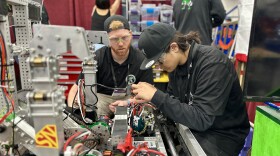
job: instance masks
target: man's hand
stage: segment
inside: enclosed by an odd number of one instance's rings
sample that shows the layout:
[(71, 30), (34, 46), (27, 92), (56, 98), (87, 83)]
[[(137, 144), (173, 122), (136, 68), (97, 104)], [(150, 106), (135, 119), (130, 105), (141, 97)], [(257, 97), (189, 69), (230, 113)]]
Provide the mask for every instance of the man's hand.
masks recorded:
[(115, 107), (118, 106), (123, 106), (127, 107), (128, 104), (127, 100), (118, 100), (114, 102), (109, 105), (109, 109), (113, 112), (115, 112)]
[(139, 103), (150, 102), (154, 95), (157, 90), (154, 86), (148, 83), (144, 82), (140, 82), (137, 84), (132, 84), (132, 90), (133, 94), (135, 94), (136, 103)]

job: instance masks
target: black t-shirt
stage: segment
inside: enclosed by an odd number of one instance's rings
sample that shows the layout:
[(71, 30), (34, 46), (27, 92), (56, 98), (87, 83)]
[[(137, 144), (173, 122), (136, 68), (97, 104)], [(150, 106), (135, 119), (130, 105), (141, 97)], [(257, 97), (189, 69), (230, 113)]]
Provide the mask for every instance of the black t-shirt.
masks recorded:
[(91, 22), (91, 30), (98, 31), (104, 31), (104, 23), (107, 18), (110, 17), (110, 11), (108, 8), (108, 12), (107, 14), (103, 16), (98, 14), (96, 8), (92, 17)]
[[(100, 49), (96, 51), (96, 59), (98, 63), (98, 68), (97, 66), (98, 71), (96, 75), (97, 77), (97, 83), (110, 87), (114, 88), (115, 87), (112, 70), (111, 65), (112, 64), (116, 80), (117, 88), (125, 88), (127, 84), (125, 80), (128, 74), (134, 75), (136, 78), (136, 82), (134, 83), (143, 82), (147, 82), (153, 84), (153, 76), (152, 69), (146, 70), (140, 70), (140, 66), (145, 57), (140, 51), (136, 49), (131, 46), (129, 50), (129, 55), (126, 61), (121, 64), (119, 64), (113, 60), (110, 48), (105, 46)], [(100, 86), (97, 86), (97, 92), (103, 94), (112, 95), (113, 90), (112, 89), (108, 89)], [(78, 79), (82, 79), (85, 77), (84, 76), (81, 72)]]
[(151, 101), (166, 115), (171, 119), (188, 127), (189, 127), (207, 155), (238, 155), (244, 144), (245, 139), (249, 131), (249, 123), (241, 89), (236, 72), (233, 65), (227, 57), (220, 51), (213, 47), (194, 44), (191, 49), (188, 60), (185, 64), (177, 67), (169, 76), (169, 80), (168, 93), (177, 98), (172, 98), (168, 95), (158, 90), (155, 94)]

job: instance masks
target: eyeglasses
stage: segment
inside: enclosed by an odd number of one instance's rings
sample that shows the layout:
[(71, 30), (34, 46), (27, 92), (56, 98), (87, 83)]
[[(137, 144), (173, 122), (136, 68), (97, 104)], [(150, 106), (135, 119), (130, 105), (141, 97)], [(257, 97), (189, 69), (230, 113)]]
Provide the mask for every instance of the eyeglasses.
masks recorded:
[(109, 38), (109, 39), (112, 44), (116, 44), (120, 42), (124, 42), (122, 43), (127, 42), (128, 42), (131, 36), (132, 35), (126, 35), (122, 37), (113, 37)]

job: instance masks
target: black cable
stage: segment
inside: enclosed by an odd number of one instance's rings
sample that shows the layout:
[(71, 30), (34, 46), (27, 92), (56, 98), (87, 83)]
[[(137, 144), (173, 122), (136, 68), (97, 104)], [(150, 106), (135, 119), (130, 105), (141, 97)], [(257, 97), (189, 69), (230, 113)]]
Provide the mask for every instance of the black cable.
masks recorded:
[(87, 140), (82, 140), (83, 145), (86, 141), (95, 141), (95, 145), (88, 150), (84, 155), (85, 156), (86, 155), (99, 144), (99, 141), (95, 139), (85, 139)]
[(90, 85), (85, 85), (88, 86), (93, 86), (94, 87), (96, 85), (101, 86), (101, 87), (113, 90), (118, 89), (125, 89), (123, 88), (118, 88), (110, 87), (97, 83)]
[(96, 100), (96, 102), (92, 105), (95, 106), (98, 102), (98, 98), (96, 94), (95, 94), (93, 90), (93, 87), (92, 84), (90, 89), (93, 95), (95, 96)]
[(21, 156), (20, 151), (19, 153), (18, 147), (16, 150), (19, 156)]
[[(81, 89), (80, 87), (82, 87), (82, 89), (84, 89), (83, 86), (82, 82), (83, 83), (83, 80), (79, 80), (81, 81), (79, 84), (78, 82), (79, 95), (78, 95), (80, 100), (79, 101), (80, 105), (81, 103), (81, 108), (83, 109), (83, 102), (85, 105), (85, 99), (84, 93)], [(82, 114), (83, 112), (83, 110), (80, 110), (81, 112)], [(84, 97), (82, 98), (81, 99), (82, 94)], [(80, 106), (78, 107), (80, 108)]]
[(18, 121), (15, 125), (14, 123), (14, 127), (18, 125), (16, 124), (18, 124), (25, 119), (21, 118), (20, 121)]
[(18, 149), (18, 145), (15, 146), (14, 145), (12, 151), (14, 155), (16, 150), (16, 153), (17, 151), (18, 156), (22, 156), (21, 155)]
[(70, 113), (66, 114), (68, 115), (62, 120), (64, 121), (69, 117)]
[[(95, 97), (97, 101), (93, 104), (84, 104), (85, 106), (91, 108), (92, 106), (94, 110), (96, 108), (95, 104), (96, 105), (98, 101), (98, 97), (97, 96), (93, 91), (91, 87), (91, 91), (92, 93)], [(86, 99), (85, 88), (87, 86), (92, 86), (90, 85), (83, 85), (83, 91), (84, 99)]]

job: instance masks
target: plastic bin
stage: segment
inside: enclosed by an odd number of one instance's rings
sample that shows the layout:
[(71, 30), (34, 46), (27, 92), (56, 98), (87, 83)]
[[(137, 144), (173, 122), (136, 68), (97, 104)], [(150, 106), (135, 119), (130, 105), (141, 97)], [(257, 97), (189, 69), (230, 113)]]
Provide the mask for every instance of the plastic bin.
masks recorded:
[(143, 6), (141, 9), (141, 13), (142, 21), (147, 20), (154, 20), (158, 21), (159, 20), (160, 8), (158, 7), (151, 7)]
[(138, 48), (138, 43), (140, 36), (141, 35), (133, 35), (132, 45), (131, 43), (131, 45), (136, 48)]
[(158, 23), (158, 21), (141, 21), (141, 31), (142, 31), (146, 28), (156, 23)]
[(129, 21), (130, 29), (132, 32), (140, 32), (140, 28), (141, 24), (140, 26), (140, 21)]
[(133, 10), (129, 10), (128, 13), (129, 17), (129, 21), (140, 21), (140, 11), (135, 9), (131, 9)]
[(141, 0), (129, 0), (129, 10), (140, 10), (141, 4)]
[(160, 13), (160, 21), (166, 23), (171, 23), (172, 21), (173, 14), (173, 10), (161, 10)]

